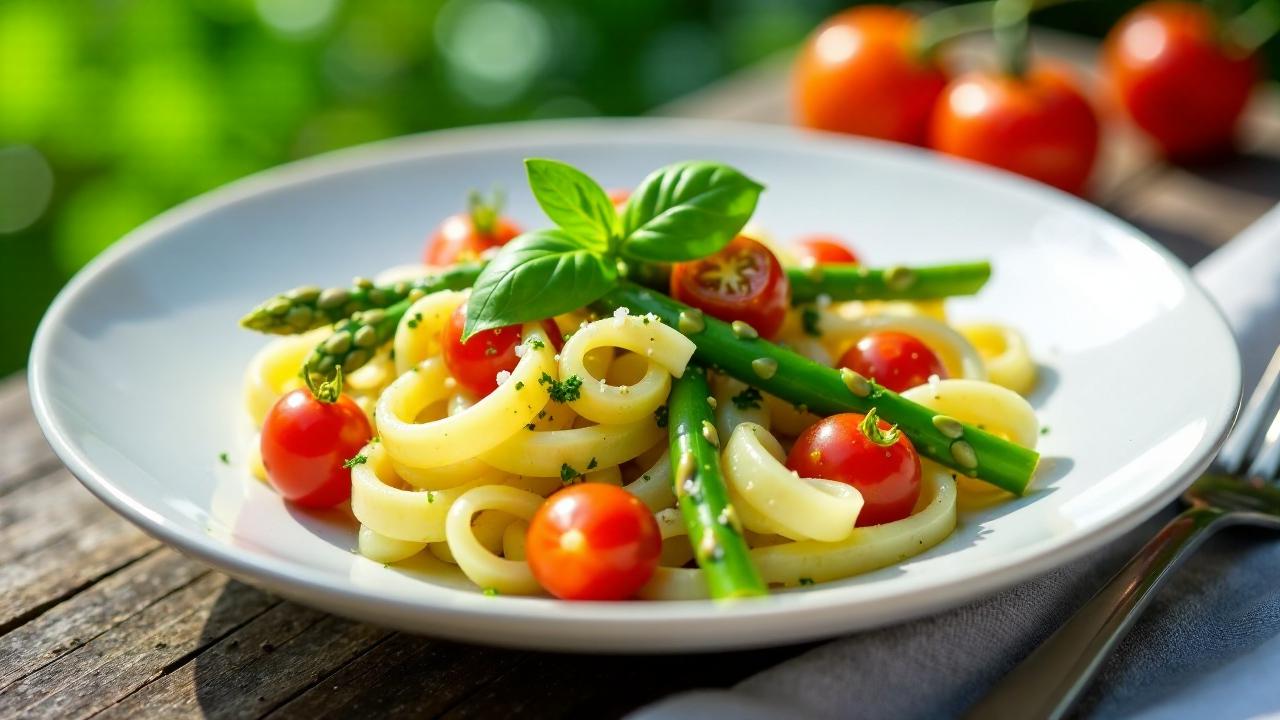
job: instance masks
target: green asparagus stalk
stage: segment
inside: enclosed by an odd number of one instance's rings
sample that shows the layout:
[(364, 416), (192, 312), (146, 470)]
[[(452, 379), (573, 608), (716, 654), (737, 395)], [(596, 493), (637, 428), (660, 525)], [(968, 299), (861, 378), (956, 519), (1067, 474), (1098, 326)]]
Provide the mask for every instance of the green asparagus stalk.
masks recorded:
[(1030, 483), (1039, 459), (1038, 453), (910, 401), (852, 371), (827, 367), (758, 337), (748, 324), (729, 324), (707, 316), (664, 295), (624, 282), (596, 303), (607, 313), (624, 306), (634, 313), (652, 313), (693, 340), (697, 347), (695, 358), (734, 377), (823, 416), (849, 411), (865, 413), (875, 407), (882, 418), (901, 427), (922, 456), (1011, 492), (1021, 495)]
[(793, 304), (812, 302), (823, 294), (836, 301), (859, 300), (908, 300), (933, 299), (977, 293), (989, 279), (991, 272), (990, 263), (982, 262), (917, 267), (897, 266), (875, 269), (852, 265), (820, 264), (805, 268), (788, 268), (786, 272), (790, 283)]
[(749, 549), (743, 537), (741, 525), (730, 502), (720, 467), (719, 440), (710, 403), (710, 394), (705, 369), (692, 363), (674, 383), (668, 401), (668, 428), (674, 488), (697, 563), (702, 570), (712, 599), (722, 599), (766, 595), (767, 590), (749, 555)]
[[(791, 302), (796, 305), (814, 302), (821, 295), (836, 301), (861, 300), (923, 300), (975, 294), (985, 285), (991, 274), (990, 263), (983, 261), (933, 266), (869, 268), (854, 265), (832, 264), (819, 264), (806, 267), (789, 267), (785, 269), (791, 289)], [(669, 283), (670, 266), (656, 263), (628, 263), (624, 274), (629, 281), (665, 292)]]
[(314, 349), (305, 361), (303, 372), (305, 378), (317, 377), (328, 378), (335, 374), (337, 367), (349, 374), (368, 362), (374, 355), (378, 348), (392, 339), (399, 322), (415, 300), (417, 296), (410, 296), (387, 308), (375, 308), (356, 313), (335, 325), (334, 332)]
[(429, 276), (412, 281), (376, 286), (366, 279), (357, 279), (352, 287), (322, 289), (312, 286), (298, 288), (276, 296), (260, 304), (243, 317), (240, 322), (243, 327), (260, 332), (280, 335), (297, 334), (338, 322), (359, 312), (390, 308), (412, 295), (425, 294), (445, 289), (458, 290), (471, 286), (484, 266), (484, 262), (470, 262), (456, 265)]

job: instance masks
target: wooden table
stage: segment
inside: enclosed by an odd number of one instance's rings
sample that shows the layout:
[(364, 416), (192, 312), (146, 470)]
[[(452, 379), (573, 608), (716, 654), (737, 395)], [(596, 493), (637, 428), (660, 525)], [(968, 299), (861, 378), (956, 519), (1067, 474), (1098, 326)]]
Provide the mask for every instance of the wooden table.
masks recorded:
[[(591, 657), (489, 649), (411, 636), (317, 612), (236, 582), (160, 544), (112, 513), (79, 485), (46, 445), (31, 414), (24, 376), (0, 381), (0, 681), (0, 717), (237, 717), (528, 716), (614, 716), (678, 690), (696, 686), (726, 686), (805, 649), (792, 647), (714, 656)], [(1108, 138), (1094, 198), (1104, 207), (1142, 227), (1190, 264), (1225, 242), (1280, 199), (1280, 92), (1260, 93), (1247, 121), (1245, 151), (1237, 158), (1195, 172), (1160, 165), (1131, 133), (1115, 129)], [(786, 122), (785, 59), (743, 73), (660, 110), (660, 114), (773, 122)], [(1089, 71), (1094, 46), (1077, 39), (1038, 34), (1038, 46)], [(962, 56), (980, 56), (987, 50), (979, 42), (959, 49)]]

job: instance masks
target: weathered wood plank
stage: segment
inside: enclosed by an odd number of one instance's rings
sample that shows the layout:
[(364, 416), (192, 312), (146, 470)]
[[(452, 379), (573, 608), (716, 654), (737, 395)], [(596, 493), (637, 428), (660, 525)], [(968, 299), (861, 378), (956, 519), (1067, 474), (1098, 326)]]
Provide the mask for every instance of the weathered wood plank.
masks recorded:
[[(185, 661), (280, 602), (272, 597), (211, 572), (154, 604), (110, 630), (7, 688), (0, 696), (0, 716), (16, 713), (33, 718), (61, 718), (84, 717), (111, 706), (151, 680), (163, 675), (168, 668)], [(148, 707), (151, 718), (167, 716)]]
[(0, 435), (0, 504), (4, 494), (20, 484), (30, 480), (42, 470), (58, 466), (57, 460), (51, 448), (45, 440), (32, 414), (25, 373), (17, 373), (0, 381), (0, 428), (5, 429)]
[(153, 604), (210, 572), (207, 568), (182, 556), (172, 549), (163, 548), (50, 609), (35, 619), (0, 637), (0, 692), (18, 680), (42, 668), (119, 625)]
[(477, 718), (617, 717), (641, 705), (671, 693), (696, 687), (726, 687), (751, 674), (795, 655), (812, 645), (804, 645), (745, 652), (651, 656), (601, 656), (536, 653), (443, 715), (450, 720)]
[(388, 630), (334, 617), (290, 603), (281, 603), (166, 675), (104, 711), (102, 718), (164, 717), (240, 718), (260, 716), (296, 696), (391, 634)]
[(66, 469), (59, 469), (49, 475), (29, 482), (0, 498), (0, 564), (11, 562), (45, 546), (71, 532), (78, 530), (88, 523), (111, 514), (109, 510), (89, 492)]
[(105, 510), (103, 517), (17, 560), (0, 566), (0, 586), (4, 591), (0, 596), (0, 633), (4, 633), (105, 576), (156, 549), (159, 544), (123, 519)]
[(529, 657), (518, 651), (498, 650), (396, 634), (272, 713), (272, 720), (318, 720), (322, 718), (432, 716), (443, 712)]

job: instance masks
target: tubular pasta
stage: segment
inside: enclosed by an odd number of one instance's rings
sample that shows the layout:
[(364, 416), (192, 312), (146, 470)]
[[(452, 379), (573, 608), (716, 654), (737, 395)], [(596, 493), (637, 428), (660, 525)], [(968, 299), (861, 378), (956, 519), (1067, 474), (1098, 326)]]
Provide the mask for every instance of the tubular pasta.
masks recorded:
[(459, 567), (470, 580), (482, 588), (491, 588), (506, 595), (531, 595), (541, 593), (541, 589), (525, 561), (499, 558), (478, 539), (472, 524), (473, 517), (482, 511), (497, 510), (527, 522), (531, 520), (544, 499), (539, 495), (513, 487), (497, 485), (483, 485), (466, 490), (450, 507), (446, 523), (446, 535), (449, 548)]
[[(813, 539), (833, 542), (849, 537), (863, 504), (862, 495), (850, 485), (827, 480), (798, 478), (780, 462), (781, 448), (765, 428), (745, 422), (734, 431), (722, 454), (722, 466), (725, 479), (744, 526), (756, 532), (775, 532), (794, 539)], [(766, 448), (761, 436), (768, 438), (772, 447)], [(762, 517), (768, 522), (762, 528), (757, 520)]]
[(430, 543), (445, 540), (444, 519), (450, 505), (465, 491), (476, 484), (499, 481), (503, 474), (491, 471), (487, 477), (480, 477), (454, 487), (435, 491), (408, 489), (401, 483), (391, 467), (385, 449), (381, 443), (370, 443), (361, 452), (366, 458), (366, 462), (352, 467), (352, 487), (351, 510), (359, 521), (381, 535), (403, 541)]
[(394, 563), (411, 557), (426, 548), (426, 543), (401, 540), (379, 534), (367, 525), (361, 525), (358, 535), (358, 547), (360, 554), (373, 561), (384, 563)]
[(646, 507), (655, 513), (663, 509), (673, 507), (676, 503), (676, 498), (672, 486), (672, 471), (669, 456), (669, 451), (662, 453), (652, 466), (624, 488), (644, 503)]
[(1009, 326), (993, 323), (972, 323), (958, 326), (957, 330), (972, 343), (984, 360), (990, 381), (1023, 395), (1030, 393), (1035, 387), (1037, 376), (1036, 367), (1025, 341), (1021, 334)]
[[(750, 554), (765, 581), (771, 585), (794, 586), (801, 584), (801, 579), (823, 582), (853, 576), (904, 561), (940, 543), (954, 530), (956, 522), (956, 490), (954, 481), (945, 472), (927, 475), (922, 484), (922, 497), (916, 513), (902, 520), (886, 524), (855, 528), (844, 540), (837, 542), (804, 541), (779, 543), (753, 548)], [(707, 590), (699, 569), (659, 567), (638, 596), (644, 599), (663, 600), (683, 600), (706, 598)]]
[(607, 468), (635, 458), (665, 435), (665, 431), (657, 426), (652, 416), (647, 416), (640, 420), (620, 425), (596, 425), (588, 427), (543, 432), (531, 431), (524, 428), (500, 444), (480, 456), (487, 464), (513, 474), (537, 476), (559, 476), (565, 465), (584, 473), (594, 457), (598, 468)]
[(401, 318), (394, 334), (395, 368), (398, 375), (402, 375), (429, 357), (439, 354), (442, 331), (452, 314), (467, 298), (468, 292), (444, 290), (425, 295), (414, 302)]
[(412, 421), (418, 411), (452, 392), (454, 383), (440, 358), (431, 358), (395, 381), (381, 394), (375, 415), (378, 429), (388, 452), (404, 465), (427, 468), (452, 464), (475, 457), (500, 444), (506, 439), (528, 431), (524, 428), (548, 402), (546, 391), (538, 382), (539, 378), (554, 371), (552, 351), (543, 330), (536, 324), (525, 324), (523, 338), (539, 338), (542, 346), (538, 348), (526, 344), (526, 351), (508, 380), (497, 387), (492, 393), (463, 412), (436, 421), (419, 424)]
[(299, 370), (308, 355), (328, 334), (328, 328), (321, 328), (305, 334), (273, 339), (254, 355), (245, 371), (243, 390), (245, 406), (254, 424), (260, 427), (270, 409), (281, 396), (291, 390), (302, 385), (299, 375)]
[[(695, 350), (693, 342), (677, 331), (655, 319), (620, 315), (587, 323), (572, 335), (560, 353), (559, 375), (561, 379), (577, 376), (582, 380), (580, 396), (569, 405), (581, 416), (601, 424), (623, 424), (650, 416), (658, 406), (665, 402), (670, 388), (670, 376), (679, 377)], [(604, 376), (596, 376), (589, 372), (585, 364), (585, 355), (601, 347), (621, 348), (646, 357), (649, 361), (644, 377), (632, 385), (619, 386), (609, 385)]]

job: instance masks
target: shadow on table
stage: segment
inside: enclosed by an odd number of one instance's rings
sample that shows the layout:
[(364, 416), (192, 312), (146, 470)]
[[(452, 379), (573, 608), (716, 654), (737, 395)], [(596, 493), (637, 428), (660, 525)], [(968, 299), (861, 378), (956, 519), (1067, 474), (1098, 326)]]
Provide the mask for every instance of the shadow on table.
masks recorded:
[(1209, 182), (1280, 202), (1280, 157), (1266, 152), (1246, 151), (1209, 163), (1187, 169), (1189, 172)]
[[(206, 716), (261, 717), (271, 712), (273, 718), (436, 716), (522, 717), (616, 717), (670, 694), (688, 689), (726, 687), (812, 647), (814, 643), (748, 651), (677, 655), (587, 655), (498, 649), (408, 635), (333, 616), (276, 598), (232, 579), (223, 587), (203, 628), (199, 646), (206, 648), (193, 659), (195, 699)], [(246, 606), (256, 608), (256, 616), (244, 618)]]

